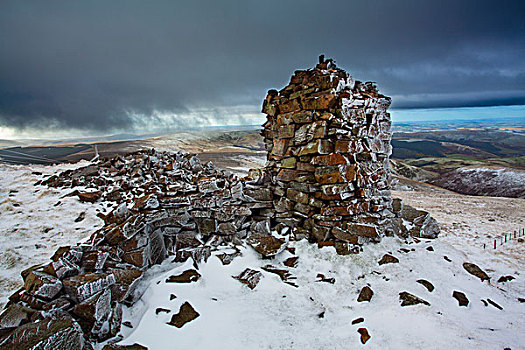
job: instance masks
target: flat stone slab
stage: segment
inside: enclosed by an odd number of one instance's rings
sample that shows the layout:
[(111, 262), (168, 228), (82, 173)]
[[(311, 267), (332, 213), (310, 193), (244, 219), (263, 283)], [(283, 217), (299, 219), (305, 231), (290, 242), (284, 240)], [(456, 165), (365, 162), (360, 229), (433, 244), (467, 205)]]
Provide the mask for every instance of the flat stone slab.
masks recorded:
[(463, 292), (455, 291), (454, 291), (452, 295), (457, 301), (458, 299), (459, 306), (468, 306), (469, 302), (468, 298), (466, 296)]
[(405, 291), (399, 293), (399, 297), (401, 302), (401, 306), (410, 306), (419, 304), (423, 304), (429, 306), (430, 306), (430, 303), (412, 294)]
[(192, 321), (201, 315), (186, 301), (181, 307), (178, 313), (173, 315), (171, 319), (167, 324), (180, 328), (184, 326), (187, 323)]
[(389, 254), (385, 254), (378, 263), (380, 265), (392, 263), (399, 263), (399, 260), (395, 257)]
[(365, 301), (370, 302), (371, 299), (374, 293), (372, 289), (368, 286), (364, 286), (366, 287), (363, 287), (357, 299), (358, 302), (362, 302)]
[(422, 279), (418, 280), (416, 282), (422, 285), (430, 292), (432, 292), (434, 289), (434, 287), (432, 283), (426, 280)]
[(251, 235), (247, 240), (247, 242), (250, 246), (264, 257), (271, 257), (276, 255), (285, 249), (286, 245), (284, 240), (277, 238), (273, 236), (259, 235)]
[(465, 262), (463, 265), (464, 269), (469, 273), (479, 278), (482, 282), (485, 280), (490, 280), (490, 277), (480, 268), (476, 265), (472, 263)]
[(262, 277), (262, 273), (259, 271), (247, 268), (240, 275), (236, 276), (231, 276), (234, 278), (247, 285), (252, 290), (256, 287), (259, 282), (261, 277)]
[(195, 270), (193, 269), (189, 269), (191, 270), (187, 270), (182, 273), (178, 275), (173, 275), (166, 279), (166, 283), (188, 283), (195, 282), (200, 279), (201, 275)]
[(366, 328), (363, 327), (358, 329), (358, 333), (360, 333), (361, 337), (361, 343), (364, 344), (368, 341), (371, 337), (368, 332)]

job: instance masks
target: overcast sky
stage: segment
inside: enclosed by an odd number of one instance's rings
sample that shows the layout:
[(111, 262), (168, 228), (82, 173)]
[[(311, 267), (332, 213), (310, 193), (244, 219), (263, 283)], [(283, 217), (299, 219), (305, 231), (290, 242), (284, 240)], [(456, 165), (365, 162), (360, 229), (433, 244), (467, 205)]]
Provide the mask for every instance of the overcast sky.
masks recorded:
[(359, 80), (374, 80), (382, 92), (393, 97), (393, 108), (420, 108), (511, 105), (525, 104), (525, 1), (443, 0), (438, 1), (406, 0), (366, 1), (209, 0), (203, 1), (15, 1), (1, 0), (0, 5), (0, 128), (56, 127), (85, 129), (96, 132), (130, 128), (145, 128), (156, 123), (177, 124), (248, 123), (257, 113), (268, 89), (286, 86), (294, 70), (313, 67), (322, 52)]

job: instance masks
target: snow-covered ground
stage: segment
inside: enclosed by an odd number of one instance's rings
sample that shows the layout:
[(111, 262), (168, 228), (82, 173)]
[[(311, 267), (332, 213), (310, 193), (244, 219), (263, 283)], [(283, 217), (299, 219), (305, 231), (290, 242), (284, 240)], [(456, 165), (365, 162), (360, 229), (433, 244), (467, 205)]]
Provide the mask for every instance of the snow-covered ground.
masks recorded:
[[(50, 175), (65, 170), (85, 166), (87, 161), (74, 164), (64, 164), (55, 166), (25, 165), (0, 165), (0, 308), (5, 305), (8, 296), (22, 285), (21, 271), (33, 265), (48, 261), (58, 247), (73, 244), (88, 236), (96, 230), (102, 227), (103, 221), (96, 216), (96, 212), (102, 208), (102, 204), (81, 203), (76, 196), (62, 197), (73, 191), (69, 189), (56, 189), (45, 186), (33, 186), (36, 182), (43, 179), (45, 175)], [(83, 211), (86, 217), (81, 221), (75, 222)]]
[[(249, 248), (242, 250), (243, 256), (235, 259), (230, 265), (224, 267), (215, 255), (198, 269), (202, 276), (197, 282), (187, 284), (165, 283), (166, 278), (191, 268), (191, 264), (175, 264), (167, 262), (153, 271), (143, 285), (147, 289), (140, 302), (124, 312), (124, 320), (130, 321), (134, 328), (123, 327), (124, 344), (140, 343), (152, 349), (164, 349), (172, 343), (181, 348), (206, 349), (350, 349), (362, 346), (357, 328), (366, 327), (372, 338), (364, 345), (371, 349), (502, 349), (506, 347), (517, 350), (525, 346), (524, 306), (518, 300), (525, 292), (522, 274), (519, 268), (487, 261), (481, 256), (474, 258), (447, 243), (438, 240), (407, 244), (396, 238), (386, 238), (380, 244), (367, 246), (360, 255), (338, 256), (332, 247), (319, 248), (304, 241), (291, 243), (299, 257), (297, 267), (289, 269), (298, 288), (283, 283), (277, 275), (260, 270), (267, 263), (283, 269), (282, 261), (293, 255), (287, 251), (274, 260), (262, 260)], [(198, 318), (179, 329), (167, 324), (186, 300), (201, 314)], [(263, 272), (263, 279), (253, 291), (230, 276), (239, 275), (247, 267)], [(463, 262), (475, 262), (488, 271), (493, 281), (483, 282), (466, 272), (462, 266)], [(421, 305), (400, 307), (399, 292), (407, 291), (429, 302), (430, 306)], [(374, 292), (371, 302), (357, 302), (359, 291), (366, 285), (370, 286)], [(380, 258), (389, 251), (400, 260), (399, 264), (377, 265)], [(466, 307), (459, 307), (457, 300), (452, 297), (454, 291), (464, 292), (471, 303)], [(335, 284), (316, 282), (318, 272), (335, 279)], [(416, 281), (420, 279), (429, 280), (436, 288), (432, 293)], [(496, 282), (500, 275), (514, 275), (517, 279), (503, 284)], [(482, 303), (488, 298), (502, 306), (503, 310)], [(351, 321), (360, 317), (365, 318), (363, 323), (352, 325)], [(172, 310), (168, 313), (155, 313), (159, 307)], [(410, 249), (408, 253), (400, 252), (400, 248)], [(174, 294), (178, 297), (170, 301), (170, 294)], [(431, 245), (435, 251), (426, 250)]]
[[(378, 244), (365, 246), (361, 255), (338, 256), (332, 247), (318, 248), (305, 242), (290, 242), (289, 246), (296, 249), (295, 254), (285, 251), (272, 260), (261, 260), (250, 247), (241, 248), (242, 255), (225, 267), (213, 253), (207, 263), (199, 265), (200, 280), (187, 284), (165, 283), (166, 278), (192, 268), (190, 263), (173, 263), (168, 260), (150, 270), (141, 286), (143, 296), (133, 307), (124, 309), (124, 321), (130, 321), (134, 328), (122, 327), (123, 344), (141, 343), (152, 349), (181, 348), (206, 349), (350, 349), (362, 347), (372, 349), (486, 349), (525, 349), (525, 304), (517, 300), (525, 297), (524, 265), (525, 259), (524, 243), (512, 240), (495, 250), (490, 245), (494, 236), (525, 227), (525, 200), (521, 199), (464, 196), (444, 191), (431, 192), (421, 189), (414, 191), (395, 191), (394, 196), (400, 197), (408, 204), (431, 211), (442, 227), (442, 235), (437, 240), (407, 241), (388, 237)], [(0, 285), (1, 301), (21, 284), (20, 271), (31, 265), (46, 261), (58, 246), (75, 243), (99, 228), (103, 222), (94, 215), (104, 206), (80, 203), (76, 197), (62, 197), (71, 191), (32, 186), (43, 177), (31, 173), (36, 170), (48, 174), (80, 164), (51, 167), (0, 166)], [(201, 316), (179, 329), (166, 324), (187, 300)], [(231, 277), (242, 272), (246, 267), (263, 272), (260, 283), (252, 290)], [(268, 264), (289, 270), (299, 288), (283, 283), (278, 276), (260, 269)], [(468, 273), (461, 265), (465, 262), (475, 263), (487, 272), (492, 280), (483, 282)], [(430, 305), (400, 306), (399, 293), (405, 290), (427, 301)], [(367, 284), (375, 292), (370, 302), (356, 302), (359, 292)], [(452, 295), (453, 291), (463, 291), (469, 300), (468, 307), (460, 307)], [(398, 264), (378, 265), (380, 257), (389, 252), (400, 260)], [(362, 346), (357, 329), (365, 326), (372, 337)], [(296, 268), (284, 267), (283, 261), (292, 256), (299, 256)], [(334, 284), (316, 281), (319, 273), (336, 280)], [(421, 278), (434, 284), (435, 289), (431, 292), (418, 282)], [(503, 275), (512, 275), (516, 279), (505, 283), (496, 282)], [(483, 303), (489, 299), (500, 305), (504, 310)], [(87, 212), (84, 221), (74, 222), (81, 212)], [(351, 321), (363, 316), (364, 322), (352, 326)], [(171, 311), (155, 313), (160, 306)]]
[(456, 169), (444, 174), (432, 182), (437, 185), (460, 193), (465, 193), (477, 195), (484, 195), (507, 197), (525, 198), (525, 170), (512, 168), (490, 167), (479, 167), (474, 166)]
[[(409, 204), (431, 211), (443, 228), (442, 236), (436, 240), (424, 240), (419, 243), (392, 238), (385, 239), (379, 244), (366, 246), (360, 255), (338, 256), (332, 247), (320, 249), (305, 242), (290, 242), (299, 258), (297, 268), (285, 268), (281, 262), (293, 254), (286, 251), (273, 260), (261, 260), (250, 248), (242, 249), (243, 255), (225, 267), (215, 255), (199, 268), (202, 278), (195, 283), (184, 285), (164, 282), (167, 278), (192, 267), (188, 264), (165, 263), (151, 271), (143, 286), (145, 292), (141, 300), (133, 307), (125, 310), (124, 319), (131, 322), (133, 328), (123, 327), (124, 344), (140, 343), (152, 349), (162, 349), (172, 343), (183, 348), (210, 349), (251, 349), (255, 348), (274, 349), (345, 349), (362, 347), (357, 328), (366, 327), (372, 338), (363, 346), (372, 349), (486, 349), (525, 349), (525, 305), (517, 299), (525, 297), (525, 286), (523, 264), (525, 257), (524, 243), (512, 240), (494, 250), (489, 248), (493, 238), (525, 227), (525, 199), (463, 196), (446, 191), (431, 192), (422, 190), (393, 193)], [(187, 300), (201, 316), (179, 329), (166, 324)], [(246, 267), (261, 271), (264, 277), (255, 289), (251, 290), (230, 276), (239, 275)], [(260, 269), (267, 264), (288, 269), (295, 279), (298, 289), (282, 282), (278, 276)], [(421, 305), (400, 307), (399, 292), (407, 291), (429, 302), (430, 306)], [(476, 263), (490, 275), (491, 281), (482, 282), (462, 268), (464, 262)], [(374, 292), (371, 302), (356, 302), (359, 291), (368, 284)], [(399, 264), (378, 265), (379, 259), (388, 251), (399, 259)], [(460, 307), (452, 295), (454, 291), (463, 292), (470, 301), (467, 307)], [(336, 278), (335, 285), (316, 281), (317, 273)], [(429, 281), (436, 287), (432, 293), (416, 281), (420, 279)], [(509, 282), (497, 283), (500, 277), (510, 275), (517, 278)], [(352, 325), (351, 320), (364, 317), (364, 323)], [(158, 307), (169, 309), (169, 313), (155, 313)], [(486, 303), (488, 299), (497, 303), (503, 310)], [(178, 297), (170, 300), (171, 293)], [(399, 249), (409, 249), (407, 254)]]

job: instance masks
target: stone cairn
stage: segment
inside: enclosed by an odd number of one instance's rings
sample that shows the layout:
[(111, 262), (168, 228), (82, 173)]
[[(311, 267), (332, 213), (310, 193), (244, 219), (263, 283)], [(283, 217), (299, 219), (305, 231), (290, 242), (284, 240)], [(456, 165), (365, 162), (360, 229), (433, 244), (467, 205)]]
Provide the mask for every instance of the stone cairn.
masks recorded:
[(262, 132), (268, 153), (267, 168), (271, 175), (274, 195), (275, 223), (279, 226), (289, 227), (296, 237), (306, 237), (315, 242), (337, 242), (336, 247), (344, 251), (348, 243), (355, 245), (378, 240), (381, 235), (394, 233), (391, 222), (393, 216), (390, 189), (389, 156), (391, 152), (391, 121), (387, 109), (391, 102), (390, 98), (378, 93), (375, 83), (356, 81), (343, 70), (336, 67), (332, 60), (325, 60), (322, 55), (314, 69), (296, 71), (289, 84), (280, 91), (270, 90), (263, 104), (263, 113), (267, 113), (267, 121)]
[[(70, 193), (82, 201), (116, 203), (115, 208), (106, 215), (99, 214), (106, 224), (85, 242), (59, 248), (48, 263), (33, 266), (22, 272), (24, 286), (12, 295), (0, 317), (0, 349), (93, 349), (93, 344), (117, 336), (122, 322), (122, 305), (132, 305), (140, 296), (136, 289), (146, 270), (170, 257), (175, 263), (192, 259), (195, 266), (206, 261), (218, 246), (248, 244), (264, 258), (270, 258), (286, 248), (286, 240), (272, 235), (277, 232), (291, 240), (307, 238), (321, 246), (333, 245), (339, 254), (357, 253), (362, 243), (379, 240), (382, 235), (410, 236), (433, 238), (440, 232), (437, 223), (428, 213), (403, 205), (400, 200), (391, 200), (389, 189), (390, 119), (387, 110), (391, 100), (378, 93), (374, 84), (355, 81), (344, 71), (335, 67), (333, 61), (321, 58), (314, 70), (296, 71), (290, 84), (279, 92), (270, 89), (262, 107), (268, 118), (263, 131), (268, 152), (268, 165), (262, 169), (251, 170), (247, 177), (240, 179), (200, 160), (192, 154), (144, 151), (102, 160), (96, 164), (64, 172), (36, 184), (50, 187), (79, 188)], [(225, 265), (238, 254), (217, 255)], [(113, 343), (103, 349), (125, 349)]]

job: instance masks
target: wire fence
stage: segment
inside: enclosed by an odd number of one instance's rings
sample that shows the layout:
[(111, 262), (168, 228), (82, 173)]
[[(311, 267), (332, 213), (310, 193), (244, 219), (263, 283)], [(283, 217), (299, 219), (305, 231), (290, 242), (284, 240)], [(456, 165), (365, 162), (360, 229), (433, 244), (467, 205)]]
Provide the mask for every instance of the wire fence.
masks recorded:
[(483, 245), (483, 249), (490, 249), (492, 246), (492, 249), (496, 249), (501, 246), (508, 242), (515, 241), (520, 239), (525, 236), (525, 228), (523, 228), (514, 231), (510, 233), (506, 233), (494, 239), (493, 242), (489, 243), (490, 244), (484, 243)]

